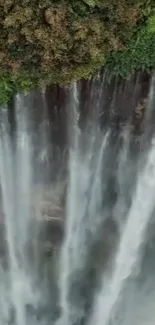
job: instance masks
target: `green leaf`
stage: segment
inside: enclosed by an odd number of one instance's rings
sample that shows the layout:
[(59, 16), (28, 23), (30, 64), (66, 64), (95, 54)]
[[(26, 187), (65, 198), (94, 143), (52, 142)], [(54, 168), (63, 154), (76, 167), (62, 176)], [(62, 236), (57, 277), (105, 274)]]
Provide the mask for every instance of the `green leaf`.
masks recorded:
[(95, 7), (96, 5), (96, 1), (94, 0), (83, 0), (87, 5), (91, 7)]
[(148, 21), (148, 24), (147, 29), (149, 33), (155, 33), (155, 15), (154, 15), (150, 17)]

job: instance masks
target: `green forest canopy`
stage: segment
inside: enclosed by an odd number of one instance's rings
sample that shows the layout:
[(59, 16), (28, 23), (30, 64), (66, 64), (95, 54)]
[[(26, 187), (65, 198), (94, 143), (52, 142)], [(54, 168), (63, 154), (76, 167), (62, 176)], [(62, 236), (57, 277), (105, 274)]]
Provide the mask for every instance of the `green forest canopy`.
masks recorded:
[(29, 91), (30, 89), (54, 83), (64, 84), (66, 85), (75, 80), (83, 78), (90, 78), (101, 66), (105, 66), (105, 70), (108, 76), (119, 75), (127, 77), (136, 70), (147, 70), (155, 67), (155, 0), (21, 0), (0, 0), (0, 104), (7, 102), (14, 93), (18, 91)]

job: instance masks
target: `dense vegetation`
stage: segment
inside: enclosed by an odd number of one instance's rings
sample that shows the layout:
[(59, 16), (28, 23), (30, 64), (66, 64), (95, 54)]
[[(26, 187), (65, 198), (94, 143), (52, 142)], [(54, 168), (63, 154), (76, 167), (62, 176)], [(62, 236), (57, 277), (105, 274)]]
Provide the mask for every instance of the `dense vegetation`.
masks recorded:
[(0, 0), (0, 103), (7, 102), (14, 92), (22, 90), (26, 92), (32, 88), (52, 83), (67, 84), (74, 80), (77, 80), (83, 77), (88, 78), (104, 64), (108, 76), (119, 74), (126, 77), (135, 70), (144, 69), (152, 69), (155, 65), (155, 0), (21, 0)]

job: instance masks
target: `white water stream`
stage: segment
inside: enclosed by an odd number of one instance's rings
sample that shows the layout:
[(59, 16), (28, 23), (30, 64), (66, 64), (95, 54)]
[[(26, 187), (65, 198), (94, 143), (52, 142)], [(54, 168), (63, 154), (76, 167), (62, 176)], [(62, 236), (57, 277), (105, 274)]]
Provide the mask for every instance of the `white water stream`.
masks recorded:
[[(153, 136), (148, 146), (148, 153), (139, 160), (137, 178), (130, 181), (133, 185), (131, 204), (126, 206), (126, 197), (128, 193), (127, 180), (135, 174), (129, 172), (135, 168), (134, 163), (128, 158), (130, 149), (130, 128), (125, 127), (122, 136), (124, 140), (124, 146), (120, 149), (116, 157), (112, 154), (116, 144), (112, 128), (109, 126), (102, 130), (99, 124), (99, 118), (94, 119), (94, 123), (85, 123), (85, 129), (81, 130), (79, 126), (80, 112), (80, 92), (78, 84), (74, 84), (70, 92), (70, 100), (68, 112), (68, 127), (69, 149), (67, 184), (67, 199), (65, 215), (64, 238), (61, 251), (58, 272), (58, 282), (59, 300), (48, 302), (52, 305), (56, 304), (60, 306), (57, 317), (47, 317), (48, 310), (39, 318), (36, 312), (46, 305), (46, 300), (50, 290), (45, 278), (39, 278), (40, 270), (40, 258), (38, 249), (31, 245), (31, 241), (37, 242), (37, 237), (42, 226), (40, 217), (41, 213), (41, 197), (38, 204), (36, 220), (32, 220), (32, 207), (34, 199), (34, 179), (40, 174), (34, 162), (34, 136), (31, 123), (31, 96), (27, 101), (23, 95), (16, 95), (15, 106), (16, 132), (13, 140), (10, 135), (10, 126), (7, 116), (7, 110), (1, 110), (0, 137), (0, 169), (1, 203), (0, 211), (3, 217), (0, 225), (4, 227), (7, 264), (3, 266), (3, 257), (0, 256), (0, 325), (42, 325), (55, 324), (68, 325), (111, 325), (119, 323), (118, 313), (122, 314), (122, 303), (125, 287), (136, 273), (141, 260), (142, 249), (155, 206), (155, 141)], [(95, 269), (95, 265), (87, 263), (93, 249), (101, 236), (105, 236), (113, 249), (108, 255), (112, 254), (112, 260), (109, 264), (105, 262), (105, 268), (101, 266), (102, 272)], [(43, 93), (43, 104), (45, 108), (45, 123), (41, 129), (44, 133), (37, 136), (40, 143), (40, 161), (48, 159), (48, 152), (50, 137), (50, 125), (48, 121), (47, 103)], [(116, 176), (118, 192), (115, 204), (105, 201), (105, 197), (109, 197), (109, 183), (111, 179), (111, 173)], [(151, 85), (148, 112), (149, 122), (154, 108), (154, 78)], [(114, 230), (111, 236), (107, 223), (117, 226), (117, 242), (110, 242), (113, 238)], [(104, 90), (98, 89), (99, 97), (96, 104), (98, 115), (102, 114), (100, 107)], [(84, 293), (88, 265), (93, 271), (87, 287)], [(87, 306), (87, 293), (92, 285), (93, 298)], [(114, 113), (116, 92), (115, 87), (112, 105), (112, 118)], [(122, 323), (126, 325), (132, 310), (128, 311)], [(115, 171), (108, 166), (115, 166), (114, 160), (120, 158)], [(96, 255), (105, 248), (100, 244), (96, 250)], [(33, 317), (26, 307), (30, 307), (34, 312)], [(50, 193), (54, 192), (57, 185), (53, 185)], [(92, 282), (95, 275), (98, 281)], [(54, 204), (51, 197), (51, 206)], [(147, 130), (147, 117), (145, 126)], [(124, 209), (119, 205), (124, 204)], [(95, 283), (95, 289), (91, 283)], [(96, 94), (93, 88), (92, 93)], [(48, 123), (48, 130), (45, 128)], [(62, 184), (58, 184), (60, 189)], [(57, 219), (54, 215), (53, 220)], [(46, 179), (48, 174), (46, 170)]]

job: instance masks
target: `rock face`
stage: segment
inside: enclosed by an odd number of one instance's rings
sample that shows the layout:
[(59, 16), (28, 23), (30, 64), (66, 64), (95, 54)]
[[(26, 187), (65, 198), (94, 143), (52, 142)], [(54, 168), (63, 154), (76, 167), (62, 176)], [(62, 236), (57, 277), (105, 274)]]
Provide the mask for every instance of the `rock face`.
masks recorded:
[(65, 213), (65, 208), (63, 200), (64, 192), (64, 186), (62, 183), (61, 186), (62, 187), (42, 186), (35, 188), (34, 193), (33, 217), (38, 223), (39, 233), (38, 238), (40, 242), (44, 246), (43, 250), (48, 254), (54, 250), (59, 248), (63, 238), (64, 229)]
[(63, 221), (64, 212), (63, 209), (64, 208), (61, 201), (62, 201), (63, 187), (63, 183), (62, 185), (62, 189), (59, 190), (49, 186), (46, 187), (44, 186), (37, 187), (36, 191), (35, 189), (34, 206), (35, 216), (38, 221), (49, 221), (53, 222), (56, 220)]
[[(118, 132), (124, 124), (129, 122), (135, 134), (142, 133), (142, 123), (145, 113), (146, 102), (148, 95), (151, 76), (147, 73), (142, 73), (136, 74), (131, 78), (126, 81), (120, 78), (114, 78), (110, 81), (104, 80), (104, 72), (103, 74), (102, 86), (100, 79), (95, 81), (96, 80), (87, 81), (83, 80), (80, 85), (81, 86), (80, 97), (80, 125), (83, 129), (88, 121), (88, 117), (92, 120), (92, 124), (95, 117), (98, 113), (100, 116), (100, 122), (101, 128), (108, 127), (106, 125), (114, 127)], [(140, 109), (141, 104), (145, 109)]]
[[(31, 259), (36, 249), (39, 252), (40, 256), (49, 256), (53, 255), (54, 251), (59, 249), (63, 239), (64, 233), (64, 223), (65, 209), (63, 195), (64, 197), (64, 184), (61, 183), (61, 188), (45, 186), (42, 183), (40, 186), (34, 187), (32, 202), (32, 222), (30, 225), (30, 229), (28, 247), (28, 253)], [(8, 263), (8, 258), (7, 260), (8, 252), (8, 247), (6, 235), (5, 222), (5, 216), (1, 208), (0, 217), (1, 215), (0, 224), (0, 258), (2, 263), (7, 267)]]

